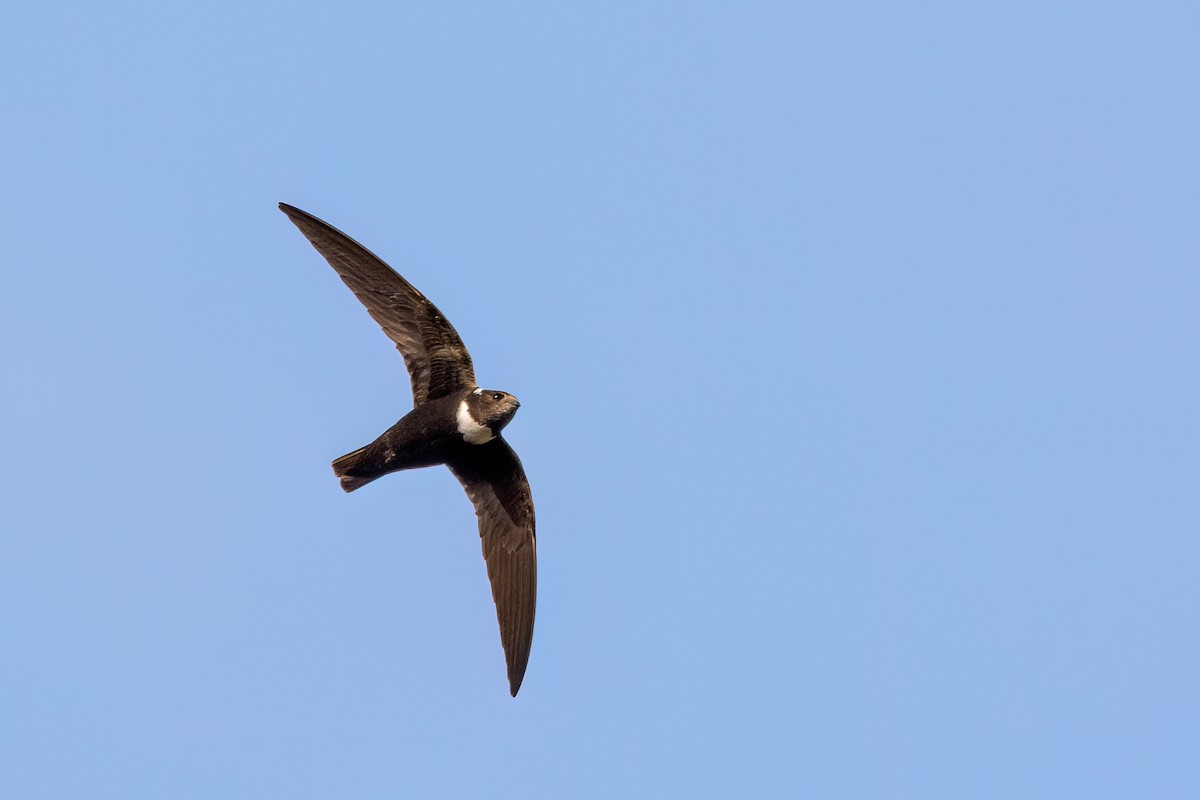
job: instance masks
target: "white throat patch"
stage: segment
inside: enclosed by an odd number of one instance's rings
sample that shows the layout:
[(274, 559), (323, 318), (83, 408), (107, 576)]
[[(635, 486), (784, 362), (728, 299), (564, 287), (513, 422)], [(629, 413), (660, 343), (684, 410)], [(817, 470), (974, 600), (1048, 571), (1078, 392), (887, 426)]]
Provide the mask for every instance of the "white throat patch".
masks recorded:
[(469, 410), (467, 400), (463, 399), (458, 408), (456, 418), (458, 431), (467, 443), (475, 445), (484, 444), (492, 440), (495, 436), (489, 427), (476, 422)]

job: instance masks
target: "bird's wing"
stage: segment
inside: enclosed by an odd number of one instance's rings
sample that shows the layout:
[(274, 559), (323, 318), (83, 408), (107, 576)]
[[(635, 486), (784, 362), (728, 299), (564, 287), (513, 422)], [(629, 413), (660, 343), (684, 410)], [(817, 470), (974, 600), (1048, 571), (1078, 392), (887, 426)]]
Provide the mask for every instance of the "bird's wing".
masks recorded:
[(353, 239), (312, 215), (281, 202), (280, 208), (330, 264), (400, 351), (410, 374), (415, 405), (475, 386), (475, 380), (471, 358), (461, 339), (451, 324), (427, 298), (383, 261)]
[(535, 517), (529, 484), (516, 454), (501, 437), (486, 444), (469, 447), (448, 461), (448, 466), (463, 485), (476, 510), (484, 557), (496, 607), (511, 693), (516, 696), (528, 663), (535, 617), (537, 572), (536, 565)]

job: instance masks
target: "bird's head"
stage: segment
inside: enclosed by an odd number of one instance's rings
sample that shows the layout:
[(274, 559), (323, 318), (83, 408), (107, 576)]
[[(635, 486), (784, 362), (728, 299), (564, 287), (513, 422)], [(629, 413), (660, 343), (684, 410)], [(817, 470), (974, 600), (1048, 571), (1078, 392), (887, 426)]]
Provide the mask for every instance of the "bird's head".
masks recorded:
[(472, 411), (476, 419), (492, 428), (497, 433), (513, 418), (520, 405), (516, 397), (510, 394), (496, 390), (476, 389), (472, 395), (473, 406)]
[(484, 443), (497, 435), (510, 422), (520, 405), (519, 401), (512, 395), (501, 391), (477, 388), (463, 401), (459, 416), (459, 430), (470, 443)]

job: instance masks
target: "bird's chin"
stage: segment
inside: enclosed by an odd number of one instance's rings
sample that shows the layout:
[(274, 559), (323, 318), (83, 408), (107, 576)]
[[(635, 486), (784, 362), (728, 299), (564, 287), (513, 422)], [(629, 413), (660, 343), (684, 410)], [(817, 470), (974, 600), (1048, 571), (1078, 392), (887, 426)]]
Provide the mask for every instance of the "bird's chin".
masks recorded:
[(488, 425), (494, 433), (498, 435), (509, 422), (511, 422), (515, 414), (515, 408), (513, 411), (495, 420), (489, 421)]

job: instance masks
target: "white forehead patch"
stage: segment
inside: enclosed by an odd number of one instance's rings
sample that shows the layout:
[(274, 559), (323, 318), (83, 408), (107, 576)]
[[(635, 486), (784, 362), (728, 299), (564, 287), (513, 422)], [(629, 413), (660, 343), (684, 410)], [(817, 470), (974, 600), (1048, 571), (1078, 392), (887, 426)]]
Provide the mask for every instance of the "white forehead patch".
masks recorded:
[(456, 414), (457, 429), (467, 443), (477, 445), (485, 444), (496, 437), (488, 426), (479, 424), (470, 413), (467, 400), (463, 399), (460, 403)]

